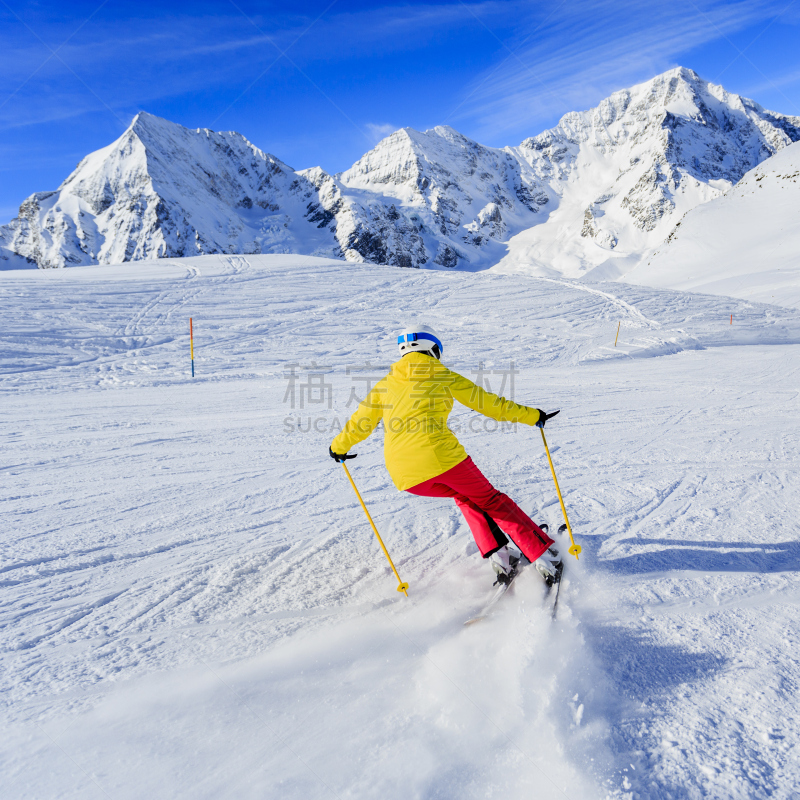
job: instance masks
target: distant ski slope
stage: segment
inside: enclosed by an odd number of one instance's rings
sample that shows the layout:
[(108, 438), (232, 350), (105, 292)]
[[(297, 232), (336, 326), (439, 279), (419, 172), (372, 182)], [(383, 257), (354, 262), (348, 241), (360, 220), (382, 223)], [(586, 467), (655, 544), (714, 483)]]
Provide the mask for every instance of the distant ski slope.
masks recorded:
[(753, 169), (727, 194), (689, 212), (668, 241), (647, 264), (643, 264), (624, 276), (623, 280), (646, 285), (727, 295), (786, 306), (800, 308), (800, 143), (795, 143)]
[[(4, 273), (0, 288), (0, 463), (3, 522), (0, 535), (0, 699), (3, 705), (3, 798), (430, 798), (435, 797), (570, 798), (791, 798), (800, 782), (799, 602), (800, 596), (800, 313), (772, 305), (634, 286), (455, 272), (423, 272), (296, 256), (208, 256), (119, 266)], [(462, 626), (491, 592), (491, 577), (453, 503), (398, 494), (383, 468), (379, 434), (357, 448), (351, 471), (410, 591), (402, 598), (340, 468), (327, 457), (327, 444), (368, 383), (394, 360), (396, 330), (412, 319), (429, 321), (445, 338), (445, 363), (475, 379), (480, 368), (497, 392), (513, 360), (516, 400), (563, 412), (546, 429), (582, 558), (569, 561), (556, 625), (540, 609), (541, 585), (529, 572), (485, 626)], [(560, 512), (537, 430), (504, 430), (459, 407), (450, 422), (481, 469), (539, 520), (558, 525)], [(197, 378), (190, 379), (188, 319), (194, 319)]]

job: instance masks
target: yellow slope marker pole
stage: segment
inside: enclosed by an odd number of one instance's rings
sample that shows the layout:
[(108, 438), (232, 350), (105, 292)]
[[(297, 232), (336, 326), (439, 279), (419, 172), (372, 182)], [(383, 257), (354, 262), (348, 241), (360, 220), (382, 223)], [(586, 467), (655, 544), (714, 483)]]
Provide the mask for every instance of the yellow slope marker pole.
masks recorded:
[(572, 545), (567, 552), (574, 555), (577, 561), (582, 548), (575, 543), (565, 506), (560, 490), (549, 449), (546, 440), (543, 429), (539, 427), (544, 445), (562, 510)]
[(407, 598), (408, 583), (402, 581), (374, 523), (344, 461), (339, 463), (341, 463), (372, 528), (379, 543), (398, 581), (397, 592), (403, 592)]
[(621, 324), (621, 320), (618, 324), (618, 328), (615, 339), (615, 347), (617, 346), (617, 342)]

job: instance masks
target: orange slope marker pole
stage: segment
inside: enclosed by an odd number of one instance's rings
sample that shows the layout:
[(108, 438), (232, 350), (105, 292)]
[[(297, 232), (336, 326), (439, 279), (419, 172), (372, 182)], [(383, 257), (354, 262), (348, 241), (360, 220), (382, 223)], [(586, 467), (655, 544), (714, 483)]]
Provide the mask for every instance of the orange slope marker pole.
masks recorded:
[(193, 378), (195, 375), (194, 363), (193, 348), (193, 322), (191, 317), (190, 319), (190, 345), (191, 367), (191, 373)]
[(617, 342), (620, 328), (621, 324), (621, 320), (618, 324), (618, 328), (615, 340), (615, 347), (617, 346)]
[(398, 581), (397, 591), (402, 592), (408, 597), (407, 591), (408, 589), (408, 583), (402, 582), (397, 570), (370, 515), (362, 498), (344, 461), (339, 463), (341, 463), (372, 528), (383, 551)]

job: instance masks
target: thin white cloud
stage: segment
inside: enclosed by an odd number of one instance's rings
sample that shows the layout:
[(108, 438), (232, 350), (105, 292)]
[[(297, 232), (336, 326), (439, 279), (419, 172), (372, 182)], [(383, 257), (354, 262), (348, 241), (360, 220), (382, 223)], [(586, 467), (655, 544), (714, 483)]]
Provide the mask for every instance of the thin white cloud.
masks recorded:
[(399, 126), (386, 123), (382, 124), (368, 123), (365, 126), (370, 138), (376, 144), (397, 130)]
[(783, 24), (792, 25), (800, 25), (800, 6), (796, 2), (792, 2), (784, 8), (778, 17), (778, 21)]
[[(286, 49), (289, 55), (301, 51), (304, 58), (334, 61), (377, 51), (383, 53), (424, 47), (443, 30), (463, 24), (473, 26), (477, 15), (495, 20), (517, 19), (529, 5), (525, 0), (488, 0), (476, 3), (450, 3), (375, 7), (353, 12), (337, 13), (336, 7), (317, 21), (312, 17), (271, 15), (267, 18), (230, 13), (212, 17), (184, 15), (154, 18), (140, 17), (102, 22), (99, 18), (59, 50), (59, 55), (76, 70), (90, 70), (106, 64), (119, 64), (130, 56), (136, 56), (139, 68), (147, 68), (149, 62), (181, 61), (188, 58), (225, 53), (237, 53), (241, 58), (252, 59), (254, 48), (267, 60)], [(12, 24), (0, 32), (0, 84), (4, 90), (16, 80), (26, 78), (52, 54), (49, 49), (12, 20)], [(68, 34), (54, 25), (44, 37), (54, 49)], [(51, 58), (53, 68), (58, 70), (58, 59)]]
[[(682, 62), (681, 54), (783, 11), (784, 0), (672, 0), (668, 3), (608, 0), (556, 0), (546, 4), (518, 0), (369, 7), (358, 12), (337, 13), (337, 5), (288, 51), (301, 66), (318, 59), (331, 64), (357, 56), (429, 47), (443, 32), (484, 26), (487, 41), (497, 52), (497, 66), (469, 82), (462, 94), (441, 102), (441, 119), (426, 111), (430, 125), (445, 122), (488, 144), (514, 144), (542, 130), (567, 111), (589, 108), (612, 91), (637, 83)], [(236, 13), (217, 17), (174, 15), (158, 23), (144, 17), (106, 24), (98, 17), (59, 53), (91, 91), (54, 58), (0, 110), (0, 130), (99, 113), (122, 132), (121, 121), (161, 99), (228, 86), (232, 99), (275, 60), (278, 48), (289, 47), (314, 20), (296, 15), (254, 19), (260, 30)], [(49, 55), (41, 43), (19, 35), (10, 26), (0, 32), (0, 105)], [(296, 72), (286, 60), (279, 60), (261, 80), (282, 80)], [(375, 122), (366, 127), (375, 142), (395, 127)], [(70, 34), (53, 29), (44, 38), (55, 46)], [(209, 110), (208, 119), (197, 119), (198, 124), (208, 124), (215, 114)]]
[[(542, 122), (572, 110), (582, 110), (594, 105), (613, 91), (633, 85), (679, 64), (681, 55), (710, 42), (727, 37), (760, 19), (774, 15), (776, 7), (757, 0), (712, 5), (702, 9), (691, 0), (675, 0), (669, 4), (598, 2), (588, 1), (564, 4), (564, 13), (542, 27), (541, 31), (512, 54), (506, 47), (498, 46), (499, 66), (479, 77), (465, 93), (467, 98), (451, 118), (457, 123), (468, 124), (473, 137), (496, 144), (503, 135), (532, 136), (542, 130)], [(711, 81), (715, 75), (704, 75)]]
[[(286, 49), (290, 60), (302, 65), (321, 60), (333, 64), (346, 59), (424, 48), (442, 32), (463, 25), (475, 27), (475, 15), (507, 22), (530, 5), (523, 0), (371, 7), (357, 12), (337, 13), (337, 6), (317, 21), (297, 14), (247, 18), (234, 12), (218, 16), (172, 15), (156, 19), (137, 17), (107, 22), (98, 17), (59, 51), (57, 58), (19, 24), (0, 29), (0, 129), (50, 122), (100, 110), (104, 104), (123, 116), (156, 100), (227, 85), (233, 96), (268, 69), (262, 81), (296, 71), (292, 63), (279, 55)], [(41, 34), (54, 48), (70, 34), (55, 23)], [(91, 93), (74, 75), (90, 87)]]
[[(742, 91), (747, 97), (757, 98), (767, 93), (773, 92), (777, 92), (787, 87), (795, 86), (800, 84), (800, 70), (798, 70), (774, 78), (766, 77), (761, 81), (747, 86)], [(800, 114), (800, 110), (796, 106), (783, 113)]]

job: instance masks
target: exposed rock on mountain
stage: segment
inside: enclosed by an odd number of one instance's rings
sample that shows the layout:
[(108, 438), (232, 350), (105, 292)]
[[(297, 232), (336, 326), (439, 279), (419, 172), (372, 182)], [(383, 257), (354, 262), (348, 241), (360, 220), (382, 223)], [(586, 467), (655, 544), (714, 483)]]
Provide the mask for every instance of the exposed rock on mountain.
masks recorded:
[(304, 253), (408, 267), (437, 266), (476, 269), (498, 264), (498, 269), (608, 278), (618, 277), (653, 252), (687, 211), (724, 193), (749, 170), (800, 137), (800, 118), (780, 115), (704, 81), (690, 70), (678, 68), (630, 89), (617, 92), (590, 111), (566, 114), (556, 127), (524, 141), (518, 148), (488, 148), (443, 125), (423, 133), (407, 128), (392, 133), (346, 171), (334, 177), (317, 168), (297, 172), (237, 134), (188, 129), (142, 113), (117, 142), (87, 157), (57, 191), (33, 194), (21, 205), (19, 217), (0, 230), (0, 265), (52, 267), (210, 253)]
[(56, 191), (34, 194), (22, 204), (18, 218), (0, 230), (0, 257), (16, 253), (15, 266), (23, 259), (42, 268), (214, 253), (279, 253), (298, 252), (323, 255), (340, 255), (334, 235), (315, 219), (306, 218), (309, 206), (316, 202), (315, 186), (276, 158), (259, 150), (239, 134), (192, 130), (141, 112), (117, 142), (86, 157)]
[[(539, 210), (549, 199), (546, 190), (530, 172), (523, 178), (521, 161), (512, 152), (485, 147), (446, 126), (440, 126), (424, 133), (408, 128), (397, 131), (385, 139), (337, 179), (361, 209), (354, 215), (363, 220), (370, 215), (381, 222), (386, 218), (375, 207), (389, 209), (387, 229), (393, 227), (401, 233), (390, 249), (397, 259), (410, 266), (420, 266), (429, 260), (444, 266), (484, 266), (497, 260), (505, 250), (500, 244), (509, 232), (517, 232), (535, 224)], [(347, 247), (340, 232), (339, 243), (346, 252)]]
[(690, 211), (676, 225), (664, 244), (659, 246), (652, 257), (624, 276), (626, 281), (659, 287), (739, 297), (750, 300), (800, 308), (800, 263), (797, 256), (800, 251), (800, 141), (787, 147), (749, 172), (725, 195)]
[(572, 276), (586, 275), (594, 267), (600, 267), (591, 277), (618, 277), (662, 243), (685, 212), (727, 192), (745, 173), (792, 142), (800, 140), (800, 119), (767, 111), (757, 104), (702, 80), (692, 70), (677, 68), (635, 87), (615, 93), (588, 112), (566, 114), (556, 127), (526, 141), (514, 151), (555, 196), (548, 219), (510, 240), (508, 256), (498, 265), (499, 270), (557, 272)]

